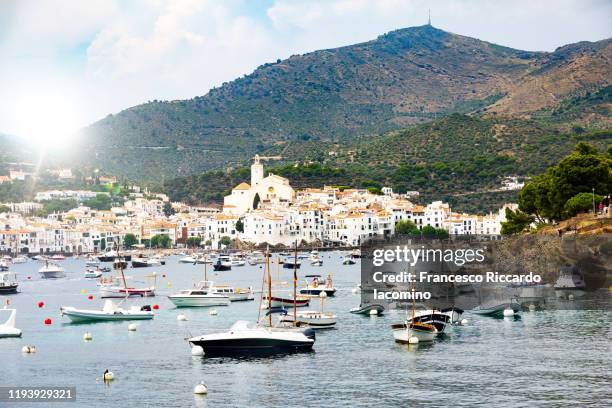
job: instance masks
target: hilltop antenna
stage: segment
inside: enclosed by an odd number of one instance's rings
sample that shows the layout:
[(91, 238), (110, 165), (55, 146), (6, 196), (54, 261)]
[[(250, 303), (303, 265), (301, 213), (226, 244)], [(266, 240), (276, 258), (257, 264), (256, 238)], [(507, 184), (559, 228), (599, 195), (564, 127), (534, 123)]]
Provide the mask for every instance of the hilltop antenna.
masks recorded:
[(428, 25), (431, 26), (431, 9), (428, 9)]

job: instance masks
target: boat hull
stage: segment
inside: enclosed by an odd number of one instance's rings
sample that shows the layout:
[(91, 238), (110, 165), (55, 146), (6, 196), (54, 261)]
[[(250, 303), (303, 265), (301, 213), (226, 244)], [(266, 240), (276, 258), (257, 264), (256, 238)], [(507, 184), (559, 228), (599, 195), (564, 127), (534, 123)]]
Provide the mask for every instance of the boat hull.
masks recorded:
[(112, 287), (110, 288), (101, 288), (100, 291), (101, 298), (125, 298), (126, 296), (131, 297), (151, 297), (155, 296), (155, 291), (151, 288), (145, 288), (141, 289), (133, 288)]
[(62, 278), (66, 276), (64, 271), (50, 271), (48, 272), (39, 272), (42, 278), (47, 279), (53, 279)]
[(488, 308), (474, 309), (473, 308), (472, 313), (483, 316), (495, 317), (500, 318), (504, 317), (504, 310), (508, 308), (512, 309), (514, 312), (516, 314), (520, 312), (520, 305), (516, 303), (505, 303)]
[(0, 286), (0, 295), (17, 293), (18, 284), (13, 284), (15, 285)]
[(230, 303), (230, 299), (226, 297), (217, 297), (195, 296), (178, 296), (168, 296), (168, 299), (177, 307), (201, 307), (224, 306), (228, 306)]
[(300, 289), (299, 293), (305, 295), (312, 295), (319, 296), (321, 292), (326, 292), (327, 296), (331, 297), (335, 296), (336, 290), (335, 288), (327, 288), (323, 287), (321, 288), (308, 288)]
[(376, 310), (378, 315), (381, 315), (384, 311), (385, 310), (384, 306), (377, 304), (369, 304), (371, 305), (367, 305), (354, 308), (350, 310), (350, 313), (357, 314), (370, 314), (371, 310)]
[(154, 315), (153, 313), (137, 313), (121, 314), (101, 313), (78, 311), (63, 311), (63, 315), (67, 316), (72, 322), (77, 323), (100, 321), (113, 321), (136, 320), (148, 320), (153, 319)]
[(226, 271), (231, 270), (231, 265), (218, 264), (214, 264), (213, 267), (214, 271)]
[(403, 327), (405, 328), (394, 329), (393, 334), (395, 342), (403, 344), (409, 344), (409, 340), (411, 337), (415, 337), (421, 342), (430, 342), (434, 341), (437, 335), (437, 331), (426, 331), (420, 330), (413, 328)]
[(292, 307), (294, 306), (294, 302), (297, 307), (304, 307), (309, 305), (309, 299), (305, 298), (306, 299), (296, 299), (295, 303), (293, 299), (276, 297), (272, 296), (271, 299), (271, 308)]

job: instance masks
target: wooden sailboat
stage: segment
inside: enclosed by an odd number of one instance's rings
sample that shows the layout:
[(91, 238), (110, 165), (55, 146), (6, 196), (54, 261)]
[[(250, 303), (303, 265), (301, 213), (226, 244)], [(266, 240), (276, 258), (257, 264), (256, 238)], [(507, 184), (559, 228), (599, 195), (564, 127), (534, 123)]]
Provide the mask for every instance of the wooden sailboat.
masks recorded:
[(434, 325), (418, 321), (415, 317), (415, 296), (416, 287), (412, 288), (413, 293), (412, 314), (410, 320), (406, 319), (406, 322), (392, 325), (392, 328), (395, 341), (399, 343), (405, 343), (407, 344), (412, 342), (412, 338), (418, 339), (418, 342), (430, 342), (434, 340), (438, 333), (438, 331)]
[[(110, 283), (104, 283), (100, 285), (100, 294), (102, 298), (121, 298), (133, 296), (148, 297), (155, 296), (155, 282), (151, 287), (140, 288), (128, 287), (122, 264), (120, 262), (118, 269), (121, 275), (121, 281), (123, 286), (116, 285), (112, 279)], [(156, 280), (156, 274), (154, 273), (148, 276), (154, 278), (154, 283)], [(119, 254), (117, 254), (118, 258)]]

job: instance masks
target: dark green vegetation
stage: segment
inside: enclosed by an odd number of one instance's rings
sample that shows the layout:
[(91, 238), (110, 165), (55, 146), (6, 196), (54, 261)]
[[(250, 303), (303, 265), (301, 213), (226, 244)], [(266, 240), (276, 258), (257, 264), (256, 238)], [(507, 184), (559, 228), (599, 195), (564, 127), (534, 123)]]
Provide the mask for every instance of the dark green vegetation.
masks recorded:
[(502, 232), (507, 234), (521, 232), (535, 220), (539, 223), (560, 221), (571, 217), (579, 213), (591, 211), (602, 199), (612, 191), (612, 147), (608, 147), (606, 151), (601, 152), (591, 145), (585, 142), (579, 142), (572, 153), (565, 157), (556, 165), (549, 167), (542, 173), (536, 176), (523, 187), (518, 196), (519, 210), (515, 212), (507, 210), (508, 222), (503, 224)]
[[(611, 40), (570, 44), (550, 53), (519, 51), (425, 26), (394, 31), (369, 42), (295, 56), (259, 67), (252, 73), (193, 99), (167, 102), (155, 101), (111, 115), (85, 129), (72, 152), (52, 157), (77, 165), (87, 174), (94, 168), (133, 180), (150, 182), (168, 189), (172, 198), (192, 202), (220, 202), (223, 195), (240, 181), (248, 180), (245, 167), (254, 154), (283, 156), (280, 163), (271, 164), (272, 170), (289, 178), (296, 187), (334, 184), (368, 188), (376, 193), (385, 184), (399, 191), (420, 190), (423, 202), (433, 198), (447, 200), (459, 210), (488, 210), (513, 197), (512, 193), (490, 193), (500, 185), (502, 176), (535, 174), (558, 161), (579, 139), (605, 145), (609, 141)], [(295, 162), (302, 163), (296, 170), (292, 167)]]
[(153, 248), (169, 248), (171, 244), (171, 240), (169, 236), (166, 234), (158, 234), (151, 237), (148, 247), (149, 246)]
[(415, 223), (409, 220), (400, 221), (395, 224), (395, 233), (403, 235), (415, 235), (430, 237), (444, 238), (448, 237), (448, 233), (445, 229), (441, 228), (436, 228), (430, 225), (427, 225), (421, 230), (417, 227)]
[(135, 235), (131, 233), (128, 233), (124, 235), (123, 240), (123, 244), (125, 248), (130, 248), (138, 243), (138, 241)]

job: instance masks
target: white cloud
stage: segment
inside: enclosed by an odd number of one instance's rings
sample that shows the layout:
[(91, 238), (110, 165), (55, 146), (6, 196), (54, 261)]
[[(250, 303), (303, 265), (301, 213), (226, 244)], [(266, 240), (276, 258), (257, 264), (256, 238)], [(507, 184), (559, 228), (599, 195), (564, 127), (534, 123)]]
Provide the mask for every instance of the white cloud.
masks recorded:
[(131, 1), (105, 0), (72, 1), (68, 0), (9, 0), (0, 4), (0, 131), (18, 132), (28, 114), (17, 113), (11, 102), (17, 98), (34, 99), (38, 88), (59, 90), (72, 101), (65, 106), (67, 116), (75, 116), (74, 105), (78, 106), (78, 125), (85, 125), (106, 115), (148, 100), (188, 98), (206, 93), (210, 88), (252, 71), (258, 65), (294, 54), (370, 40), (387, 31), (426, 23), (428, 7), (432, 9), (433, 25), (443, 29), (522, 49), (551, 50), (560, 45), (581, 40), (598, 40), (610, 36), (611, 3), (604, 1), (559, 0), (538, 2), (519, 0), (510, 2), (463, 0), (439, 0), (435, 2), (420, 0), (275, 0), (268, 9), (253, 14), (251, 0), (135, 0)]

